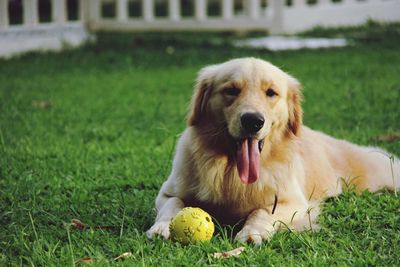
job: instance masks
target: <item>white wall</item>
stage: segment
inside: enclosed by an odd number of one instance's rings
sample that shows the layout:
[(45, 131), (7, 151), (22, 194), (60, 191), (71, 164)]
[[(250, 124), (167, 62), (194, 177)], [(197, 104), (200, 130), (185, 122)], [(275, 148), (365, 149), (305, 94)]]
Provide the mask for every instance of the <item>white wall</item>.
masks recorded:
[(396, 0), (381, 0), (357, 1), (353, 0), (336, 3), (323, 4), (314, 6), (309, 6), (291, 7), (285, 8), (283, 16), (283, 27), (282, 32), (289, 33), (294, 33), (306, 30), (316, 26), (334, 27), (339, 26), (351, 26), (363, 24), (370, 19), (381, 22), (391, 22), (400, 21), (400, 1)]

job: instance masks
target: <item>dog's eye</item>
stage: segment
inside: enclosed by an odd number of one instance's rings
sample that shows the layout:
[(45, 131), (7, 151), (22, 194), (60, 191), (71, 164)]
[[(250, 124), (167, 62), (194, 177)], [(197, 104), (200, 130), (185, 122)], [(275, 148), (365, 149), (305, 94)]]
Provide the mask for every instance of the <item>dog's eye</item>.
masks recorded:
[(238, 96), (240, 94), (241, 90), (235, 87), (229, 87), (231, 88), (226, 88), (224, 91), (225, 94), (231, 96)]
[(269, 97), (273, 97), (277, 95), (277, 93), (271, 88), (270, 88), (266, 91), (266, 95)]

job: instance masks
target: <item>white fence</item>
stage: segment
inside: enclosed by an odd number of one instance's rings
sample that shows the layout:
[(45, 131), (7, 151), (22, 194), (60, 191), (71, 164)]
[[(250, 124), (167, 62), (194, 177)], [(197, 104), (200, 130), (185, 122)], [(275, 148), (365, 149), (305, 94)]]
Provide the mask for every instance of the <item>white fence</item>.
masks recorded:
[[(68, 19), (70, 11), (67, 6), (70, 0), (47, 0), (51, 5), (51, 18), (47, 23), (40, 20), (38, 4), (42, 0), (0, 0), (0, 56), (36, 49), (60, 49), (66, 46), (77, 46), (88, 38), (87, 30), (92, 31), (106, 30), (119, 31), (190, 30), (232, 30), (236, 31), (263, 30), (273, 33), (294, 33), (305, 30), (318, 25), (326, 27), (362, 24), (369, 19), (384, 22), (400, 21), (400, 0), (249, 0), (75, 0), (78, 6), (76, 11), (78, 19), (72, 22)], [(19, 2), (22, 6), (22, 20), (19, 24), (12, 23), (10, 8), (14, 4)]]
[(304, 0), (293, 0), (294, 5), (285, 9), (282, 16), (283, 20), (281, 31), (288, 33), (294, 33), (306, 30), (316, 26), (334, 27), (341, 26), (353, 26), (362, 24), (369, 20), (372, 20), (380, 22), (393, 22), (400, 21), (400, 0), (342, 0), (339, 2), (333, 2), (330, 0), (318, 0), (316, 4), (312, 5), (306, 5)]
[[(89, 23), (91, 30), (111, 30), (115, 31), (138, 30), (233, 30), (237, 31), (254, 30), (264, 30), (274, 33), (293, 33), (305, 30), (318, 25), (325, 26), (332, 26), (355, 25), (364, 23), (369, 19), (385, 22), (400, 21), (400, 0), (294, 0), (288, 1), (282, 0), (177, 0), (99, 0), (92, 0), (90, 6), (91, 10)], [(106, 4), (116, 12), (110, 16), (103, 16), (102, 8)], [(134, 17), (129, 14), (129, 7), (136, 3), (135, 8), (140, 9)], [(164, 7), (165, 11), (162, 15), (157, 15), (156, 6)], [(209, 14), (210, 7), (214, 9), (214, 14)], [(190, 9), (189, 15), (184, 13)]]
[[(52, 0), (49, 2), (51, 7), (50, 17), (43, 23), (39, 13), (39, 0), (0, 0), (0, 57), (10, 57), (22, 53), (37, 50), (47, 51), (50, 50), (57, 51), (65, 48), (78, 46), (90, 39), (85, 23), (87, 17), (85, 12), (89, 9), (90, 2), (86, 0), (78, 1), (78, 11), (76, 20), (68, 20), (67, 0)], [(9, 9), (16, 6), (19, 7), (20, 14), (17, 15), (19, 22), (11, 16), (16, 16)]]
[[(133, 17), (129, 16), (127, 6), (128, 0), (118, 0), (114, 1), (106, 1), (106, 3), (115, 2), (115, 17), (101, 17), (101, 3), (105, 3), (105, 1), (94, 1), (92, 7), (90, 27), (95, 30), (115, 30), (119, 31), (130, 30), (230, 30), (238, 31), (249, 30), (265, 30), (279, 28), (279, 24), (282, 20), (281, 16), (283, 4), (282, 0), (270, 0), (267, 8), (267, 1), (255, 0), (236, 1), (232, 0), (193, 0), (189, 1), (171, 0), (159, 1), (155, 0), (135, 1), (141, 4), (140, 16)], [(159, 11), (157, 15), (157, 6)]]

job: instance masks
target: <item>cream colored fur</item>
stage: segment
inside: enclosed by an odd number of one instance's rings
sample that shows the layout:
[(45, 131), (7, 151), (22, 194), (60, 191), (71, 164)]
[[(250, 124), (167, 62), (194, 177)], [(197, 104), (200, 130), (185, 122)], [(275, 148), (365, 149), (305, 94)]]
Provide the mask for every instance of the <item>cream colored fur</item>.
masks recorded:
[[(163, 185), (156, 199), (157, 217), (155, 223), (147, 232), (148, 237), (159, 235), (169, 239), (169, 223), (172, 217), (184, 207), (190, 205), (200, 206), (217, 218), (234, 223), (240, 220), (246, 220), (242, 229), (235, 238), (242, 242), (251, 242), (258, 244), (270, 238), (282, 225), (299, 230), (316, 227), (315, 220), (319, 212), (319, 205), (324, 199), (340, 194), (345, 186), (354, 186), (357, 191), (367, 190), (375, 191), (385, 188), (392, 189), (400, 187), (400, 163), (396, 157), (392, 163), (388, 153), (378, 148), (358, 146), (345, 141), (339, 140), (302, 126), (302, 118), (300, 85), (295, 79), (271, 64), (262, 60), (253, 58), (242, 58), (207, 67), (200, 71), (189, 112), (188, 126), (181, 136), (177, 146), (171, 174)], [(240, 115), (246, 112), (259, 112), (265, 117), (265, 125), (256, 136), (260, 139), (265, 139), (265, 144), (261, 154), (259, 179), (253, 184), (243, 184), (238, 175), (235, 160), (235, 140), (240, 137)], [(240, 94), (236, 96), (225, 95), (224, 90), (232, 87), (240, 89)], [(269, 98), (264, 94), (271, 87), (278, 95)]]

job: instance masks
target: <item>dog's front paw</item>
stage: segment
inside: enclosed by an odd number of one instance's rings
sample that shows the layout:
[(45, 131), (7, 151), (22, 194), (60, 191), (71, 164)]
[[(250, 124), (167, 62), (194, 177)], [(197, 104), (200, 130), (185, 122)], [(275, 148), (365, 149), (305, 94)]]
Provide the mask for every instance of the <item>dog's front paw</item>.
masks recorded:
[(164, 222), (156, 222), (146, 233), (146, 234), (150, 239), (155, 237), (156, 236), (161, 236), (165, 239), (168, 239), (170, 235), (169, 227), (170, 223), (171, 222), (162, 221)]
[(263, 241), (265, 241), (269, 240), (272, 236), (274, 232), (274, 228), (272, 227), (258, 226), (247, 225), (236, 235), (235, 240), (244, 243), (252, 243), (256, 245), (261, 245)]

